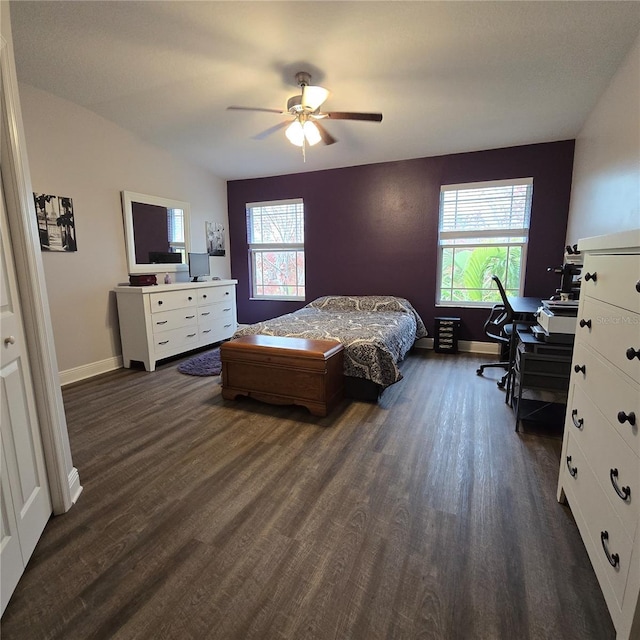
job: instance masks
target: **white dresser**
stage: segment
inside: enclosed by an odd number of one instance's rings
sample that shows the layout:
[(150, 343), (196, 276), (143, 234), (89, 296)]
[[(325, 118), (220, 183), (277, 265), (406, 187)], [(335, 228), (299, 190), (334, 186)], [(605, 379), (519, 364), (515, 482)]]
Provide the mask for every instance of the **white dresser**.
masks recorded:
[(149, 286), (119, 286), (114, 289), (116, 294), (122, 346), (124, 367), (129, 369), (132, 361), (141, 361), (147, 371), (155, 371), (156, 361), (231, 338), (237, 327), (236, 304), (236, 280), (220, 280), (216, 281)]
[(578, 247), (584, 257), (581, 291), (558, 487), (558, 499), (569, 503), (609, 609), (619, 640), (640, 639), (640, 613), (638, 602), (640, 586), (640, 297), (640, 230), (580, 240)]

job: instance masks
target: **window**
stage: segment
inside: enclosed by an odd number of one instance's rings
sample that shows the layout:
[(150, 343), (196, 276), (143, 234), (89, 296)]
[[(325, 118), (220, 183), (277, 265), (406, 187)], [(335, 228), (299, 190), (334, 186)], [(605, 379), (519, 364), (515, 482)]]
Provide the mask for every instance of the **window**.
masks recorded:
[(304, 221), (304, 207), (302, 199), (246, 204), (247, 232), (252, 286), (251, 297), (255, 299), (286, 299), (305, 300)]
[(499, 277), (509, 295), (522, 295), (523, 288), (533, 185), (533, 178), (524, 178), (516, 180), (507, 180), (442, 186), (440, 200), (439, 237), (439, 263), (437, 289), (437, 304), (456, 306), (486, 306), (500, 301), (500, 294), (491, 279), (492, 274)]
[(171, 208), (167, 208), (168, 237), (170, 250), (173, 252), (180, 253), (183, 259), (182, 262), (186, 262), (186, 249), (184, 233), (184, 211), (181, 209)]

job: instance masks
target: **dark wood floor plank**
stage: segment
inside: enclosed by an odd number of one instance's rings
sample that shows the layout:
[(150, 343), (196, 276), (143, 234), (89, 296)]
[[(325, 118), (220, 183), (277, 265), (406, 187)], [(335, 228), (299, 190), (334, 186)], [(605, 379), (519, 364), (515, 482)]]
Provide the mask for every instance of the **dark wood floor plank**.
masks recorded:
[(481, 359), (469, 355), (446, 356), (416, 351), (402, 365), (404, 380), (388, 389), (377, 404), (345, 400), (328, 416), (318, 419), (301, 407), (273, 406), (247, 399), (231, 402), (221, 399), (219, 379), (185, 376), (176, 371), (177, 361), (162, 363), (154, 373), (123, 369), (63, 389), (73, 456), (85, 489), (70, 513), (51, 519), (2, 620), (2, 640), (113, 638), (117, 639), (340, 640), (502, 640), (611, 640), (615, 633), (570, 510), (554, 500), (561, 444), (552, 430), (515, 433), (513, 415), (496, 386), (497, 369), (480, 378), (474, 373)]

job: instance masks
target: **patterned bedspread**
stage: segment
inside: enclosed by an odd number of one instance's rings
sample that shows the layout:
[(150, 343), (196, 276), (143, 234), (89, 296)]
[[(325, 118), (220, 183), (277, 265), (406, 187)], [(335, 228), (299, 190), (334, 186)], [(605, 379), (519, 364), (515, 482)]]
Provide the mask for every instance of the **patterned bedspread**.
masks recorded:
[(235, 333), (234, 337), (256, 334), (321, 339), (332, 339), (340, 341), (345, 346), (344, 375), (370, 380), (384, 388), (402, 379), (402, 375), (397, 365), (405, 356), (416, 340), (427, 335), (424, 323), (407, 299), (390, 296), (324, 296), (308, 304), (298, 311), (241, 328)]

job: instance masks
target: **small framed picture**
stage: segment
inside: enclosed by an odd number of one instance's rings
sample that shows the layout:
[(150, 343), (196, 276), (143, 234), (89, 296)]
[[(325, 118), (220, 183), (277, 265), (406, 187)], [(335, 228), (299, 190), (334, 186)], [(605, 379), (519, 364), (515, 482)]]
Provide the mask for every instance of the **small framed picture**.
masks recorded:
[(209, 256), (225, 256), (225, 237), (223, 224), (211, 222), (206, 222), (207, 245), (207, 249)]

